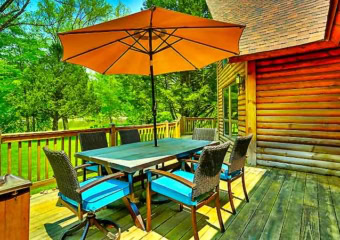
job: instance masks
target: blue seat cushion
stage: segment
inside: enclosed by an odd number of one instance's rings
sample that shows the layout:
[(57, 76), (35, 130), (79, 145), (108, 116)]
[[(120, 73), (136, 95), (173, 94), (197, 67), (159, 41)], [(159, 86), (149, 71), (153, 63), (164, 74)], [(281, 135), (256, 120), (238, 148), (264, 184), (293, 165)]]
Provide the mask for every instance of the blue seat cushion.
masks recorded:
[[(222, 174), (221, 172), (220, 179), (225, 180), (229, 180), (238, 175), (241, 174), (241, 171), (239, 170), (233, 172), (229, 174), (228, 170), (229, 166), (226, 164), (222, 164), (222, 168), (224, 171)], [(194, 170), (195, 172), (197, 168), (198, 166), (198, 165), (196, 162), (194, 165)]]
[[(83, 210), (88, 211), (95, 211), (106, 206), (111, 203), (124, 197), (130, 193), (129, 183), (114, 179), (109, 179), (111, 180), (106, 181), (95, 186), (82, 193), (82, 206)], [(63, 200), (72, 205), (78, 208), (78, 203), (75, 201), (63, 195), (63, 194), (59, 193), (59, 195)], [(98, 179), (102, 178), (102, 176), (98, 176), (90, 179), (81, 183), (80, 182), (80, 187), (90, 183)]]
[[(151, 190), (158, 193), (190, 206), (197, 205), (197, 201), (192, 201), (192, 189), (189, 187), (175, 180), (168, 177), (163, 176), (159, 178), (151, 181)], [(181, 177), (191, 182), (193, 182), (194, 178), (194, 174), (185, 171), (179, 170), (174, 172), (173, 173), (173, 174)]]
[[(86, 171), (87, 170), (94, 172), (98, 172), (99, 170), (99, 166), (97, 165), (92, 166), (86, 167)], [(93, 164), (93, 162), (89, 161), (88, 161), (84, 163)]]

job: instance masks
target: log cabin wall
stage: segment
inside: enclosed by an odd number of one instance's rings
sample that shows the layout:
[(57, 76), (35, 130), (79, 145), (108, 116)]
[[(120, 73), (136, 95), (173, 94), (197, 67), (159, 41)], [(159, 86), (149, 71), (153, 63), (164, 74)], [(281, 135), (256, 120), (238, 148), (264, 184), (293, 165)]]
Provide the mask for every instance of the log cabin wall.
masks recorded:
[[(224, 135), (224, 123), (223, 116), (224, 118), (223, 105), (223, 90), (233, 82), (234, 82), (238, 73), (242, 76), (246, 75), (245, 70), (245, 62), (240, 63), (228, 64), (224, 65), (220, 61), (217, 67), (218, 97), (218, 102), (217, 100), (218, 106), (218, 132), (219, 140), (223, 142), (229, 141), (230, 139)], [(241, 89), (239, 93), (238, 100), (238, 134), (243, 136), (245, 133), (245, 121), (246, 117), (245, 104), (245, 90)]]
[(340, 49), (331, 49), (305, 54), (274, 59), (258, 60), (256, 64), (257, 140), (257, 164), (318, 173), (340, 176)]

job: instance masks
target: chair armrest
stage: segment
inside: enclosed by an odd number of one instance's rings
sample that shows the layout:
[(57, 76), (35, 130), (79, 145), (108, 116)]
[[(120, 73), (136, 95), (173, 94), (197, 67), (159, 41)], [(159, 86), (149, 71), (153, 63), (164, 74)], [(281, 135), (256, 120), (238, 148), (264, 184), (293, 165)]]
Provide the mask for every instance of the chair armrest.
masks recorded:
[(85, 163), (87, 164), (83, 164), (75, 167), (74, 170), (76, 170), (77, 172), (77, 170), (92, 166), (95, 166), (99, 164), (91, 163)]
[(195, 189), (197, 185), (191, 182), (186, 179), (176, 175), (169, 172), (154, 169), (150, 169), (149, 172), (159, 175), (165, 176), (175, 180), (193, 189)]
[(121, 172), (116, 172), (118, 173), (111, 174), (104, 177), (98, 179), (98, 180), (91, 182), (90, 183), (83, 186), (76, 190), (79, 193), (81, 193), (88, 190), (89, 189), (101, 183), (111, 179), (118, 178), (125, 176), (125, 174)]
[[(222, 163), (230, 167), (232, 165), (229, 163), (224, 162)], [(221, 169), (221, 172), (224, 173), (226, 171), (223, 169)]]
[(184, 162), (197, 163), (198, 165), (199, 161), (198, 160), (188, 159), (182, 159), (180, 160)]

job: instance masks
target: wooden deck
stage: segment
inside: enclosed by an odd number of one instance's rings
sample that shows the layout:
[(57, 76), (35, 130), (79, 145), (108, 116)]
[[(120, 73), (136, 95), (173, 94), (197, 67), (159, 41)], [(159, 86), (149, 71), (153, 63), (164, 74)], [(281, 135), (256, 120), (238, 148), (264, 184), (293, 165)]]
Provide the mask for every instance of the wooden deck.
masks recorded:
[[(233, 183), (233, 194), (240, 199), (235, 199), (235, 205), (237, 209), (237, 215), (232, 215), (226, 192), (226, 185), (221, 182), (221, 200), (223, 208), (222, 215), (227, 230), (223, 235), (219, 230), (216, 209), (206, 206), (201, 208), (197, 217), (200, 239), (207, 239), (340, 239), (340, 178), (273, 169), (252, 168), (248, 167), (246, 171), (246, 182), (251, 202), (240, 201), (244, 198), (240, 181), (238, 180)], [(135, 227), (129, 214), (122, 202), (117, 202), (112, 208), (101, 211), (98, 215), (115, 221), (122, 227), (122, 239), (193, 239), (190, 212), (186, 210), (179, 212), (179, 206), (172, 202), (160, 205), (153, 205), (153, 218), (152, 225), (153, 231), (147, 233)], [(60, 234), (77, 220), (68, 209), (56, 206), (57, 196), (57, 191), (51, 191), (46, 194), (38, 194), (31, 197), (30, 239), (59, 239)], [(101, 239), (105, 236), (94, 228), (89, 231), (88, 239)], [(142, 216), (146, 216), (146, 209), (144, 204), (140, 203), (139, 205)], [(79, 239), (80, 233), (70, 239)]]

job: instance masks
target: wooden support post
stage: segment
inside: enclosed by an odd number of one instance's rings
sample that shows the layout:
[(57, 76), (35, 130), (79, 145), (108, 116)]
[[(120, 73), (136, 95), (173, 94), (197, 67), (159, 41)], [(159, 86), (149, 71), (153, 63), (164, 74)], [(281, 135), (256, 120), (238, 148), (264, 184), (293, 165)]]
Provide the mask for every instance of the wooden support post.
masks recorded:
[(165, 138), (169, 138), (169, 122), (167, 121), (165, 121)]
[(178, 138), (178, 123), (176, 120), (175, 124), (174, 137), (174, 138)]
[(247, 76), (246, 81), (246, 134), (253, 134), (253, 137), (248, 149), (248, 164), (255, 166), (256, 164), (256, 70), (255, 61), (250, 61), (246, 63)]
[(110, 146), (115, 146), (117, 145), (116, 138), (116, 129), (115, 124), (111, 124), (110, 137)]
[(182, 125), (181, 134), (185, 135), (184, 134), (187, 132), (186, 128), (186, 124), (187, 126), (186, 121), (186, 117), (184, 116), (181, 117), (182, 122), (181, 127)]
[(1, 177), (1, 172), (2, 158), (1, 159), (2, 154), (1, 150), (2, 146), (2, 132), (0, 129), (0, 175)]

